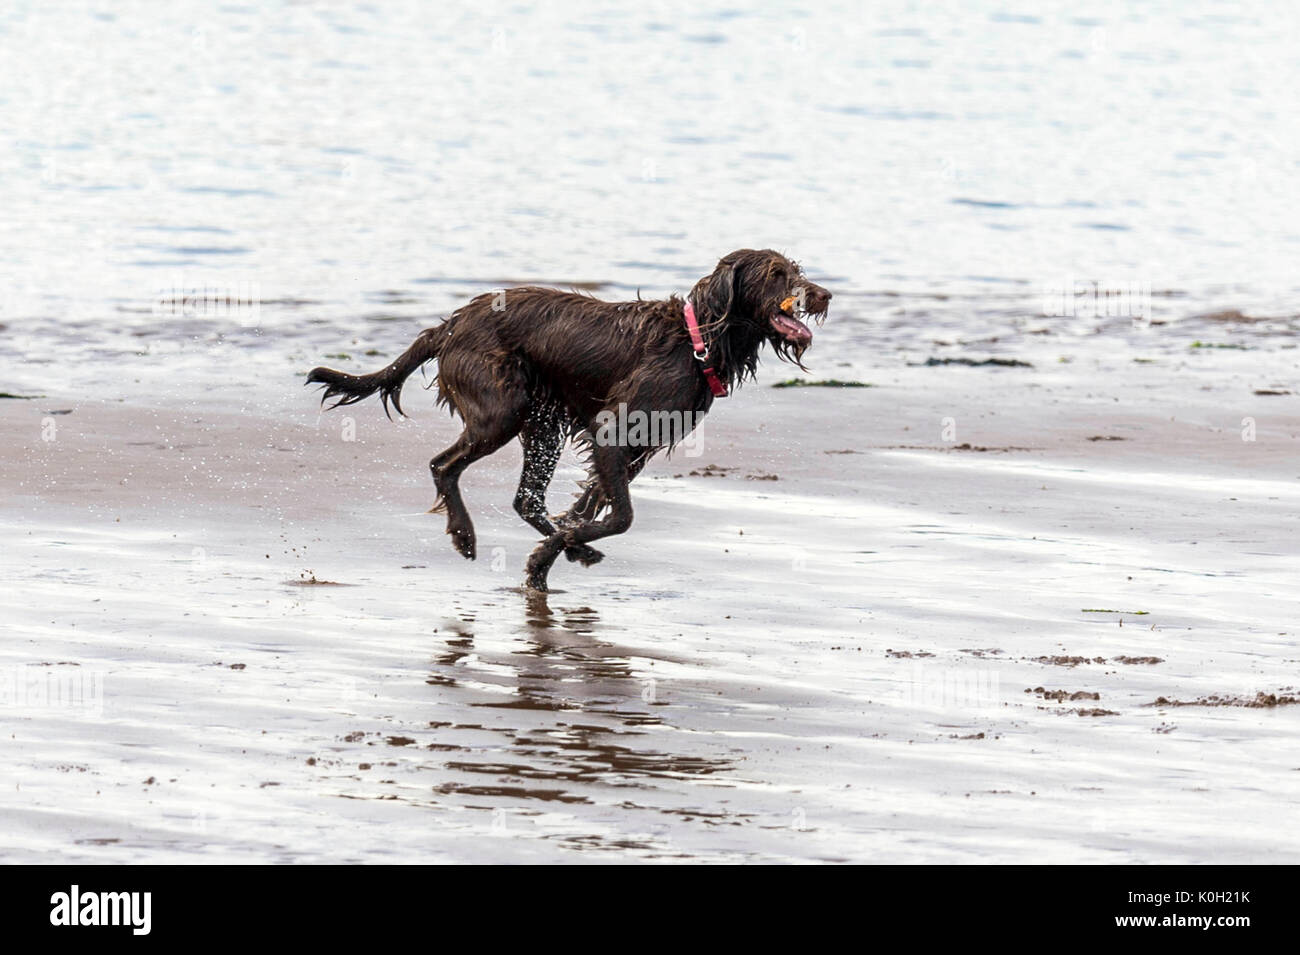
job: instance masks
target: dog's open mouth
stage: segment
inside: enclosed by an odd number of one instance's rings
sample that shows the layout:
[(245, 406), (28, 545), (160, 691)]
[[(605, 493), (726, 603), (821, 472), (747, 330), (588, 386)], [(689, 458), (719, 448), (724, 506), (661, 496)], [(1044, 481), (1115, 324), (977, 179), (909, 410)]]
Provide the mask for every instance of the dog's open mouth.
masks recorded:
[(807, 346), (812, 341), (812, 331), (802, 322), (793, 316), (782, 313), (778, 313), (771, 318), (771, 326), (779, 335), (792, 345), (799, 346)]
[(801, 350), (809, 345), (812, 340), (812, 331), (795, 314), (795, 303), (792, 297), (782, 302), (779, 311), (771, 317), (771, 324), (773, 328), (785, 341)]

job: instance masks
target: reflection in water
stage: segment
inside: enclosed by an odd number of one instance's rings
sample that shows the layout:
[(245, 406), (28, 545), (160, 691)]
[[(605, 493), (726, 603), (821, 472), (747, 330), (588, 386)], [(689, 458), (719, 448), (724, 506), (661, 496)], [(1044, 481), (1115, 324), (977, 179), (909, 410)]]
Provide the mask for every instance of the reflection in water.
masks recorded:
[[(467, 808), (498, 808), (520, 800), (624, 809), (633, 805), (618, 791), (641, 790), (635, 806), (667, 819), (705, 815), (683, 807), (680, 787), (659, 787), (657, 780), (696, 779), (732, 770), (733, 761), (707, 752), (676, 753), (638, 745), (640, 739), (680, 740), (693, 748), (711, 746), (713, 737), (678, 732), (662, 718), (671, 709), (657, 698), (654, 681), (638, 667), (643, 655), (603, 639), (599, 612), (589, 607), (551, 608), (547, 594), (528, 593), (524, 598), (523, 647), (505, 654), (477, 646), (467, 618), (451, 628), (439, 628), (446, 647), (435, 656), (426, 684), (438, 687), (438, 707), (468, 713), (470, 707), (493, 714), (482, 721), (467, 719), (426, 724), (424, 751), (447, 752), (447, 761), (438, 768), (448, 777), (433, 787), (437, 793), (468, 800)], [(581, 848), (608, 847), (603, 839), (585, 836), (570, 843)]]
[[(452, 636), (447, 637), (447, 650), (435, 657), (435, 666), (447, 668), (453, 667), (472, 653), (473, 635), (460, 624), (456, 623), (450, 628)], [(435, 669), (426, 682), (432, 685), (455, 685), (455, 679)]]
[(591, 636), (599, 627), (598, 612), (586, 606), (561, 612), (565, 615), (561, 621), (549, 607), (549, 594), (530, 590), (525, 590), (525, 619), (528, 627), (527, 636), (538, 645), (537, 652), (544, 652), (545, 647), (581, 645), (592, 646), (598, 642)]

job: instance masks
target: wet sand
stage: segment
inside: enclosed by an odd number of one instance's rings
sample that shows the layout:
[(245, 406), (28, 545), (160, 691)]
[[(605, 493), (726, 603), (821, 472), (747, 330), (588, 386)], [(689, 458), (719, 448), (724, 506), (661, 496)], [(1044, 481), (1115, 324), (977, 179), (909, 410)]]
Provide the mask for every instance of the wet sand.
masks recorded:
[[(557, 563), (549, 597), (521, 593), (522, 564), (536, 537), (509, 509), (520, 458), (513, 448), (472, 468), (462, 484), (480, 536), (476, 564), (455, 556), (435, 515), (425, 462), (455, 435), (455, 425), (412, 387), (405, 402), (415, 418), (392, 425), (370, 404), (321, 416), (287, 358), (273, 375), (248, 369), (155, 388), (176, 366), (142, 363), (119, 393), (27, 368), (11, 388), (45, 397), (0, 401), (3, 616), (3, 859), (15, 862), (541, 861), (1300, 862), (1294, 816), (1300, 802), (1295, 611), (1300, 485), (1298, 398), (1253, 393), (1297, 378), (1294, 349), (1194, 354), (1180, 341), (1146, 364), (1099, 347), (1061, 365), (1009, 368), (881, 364), (867, 389), (769, 388), (789, 371), (768, 360), (759, 383), (716, 405), (700, 456), (657, 461), (634, 486), (636, 523), (595, 569)], [(551, 508), (564, 506), (581, 471), (570, 460), (552, 485)]]

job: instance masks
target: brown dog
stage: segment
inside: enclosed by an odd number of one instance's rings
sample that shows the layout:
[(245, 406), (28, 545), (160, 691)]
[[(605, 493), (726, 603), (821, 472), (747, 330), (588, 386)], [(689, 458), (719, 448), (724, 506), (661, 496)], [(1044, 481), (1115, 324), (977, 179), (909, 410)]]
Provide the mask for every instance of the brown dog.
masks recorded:
[[(653, 455), (682, 439), (708, 411), (715, 398), (755, 374), (760, 346), (767, 341), (781, 358), (798, 363), (813, 336), (799, 316), (825, 316), (832, 294), (806, 279), (798, 265), (772, 250), (731, 252), (683, 299), (607, 303), (582, 294), (526, 286), (476, 297), (441, 324), (422, 332), (407, 351), (384, 370), (359, 377), (323, 367), (312, 370), (306, 381), (326, 384), (323, 400), (338, 399), (332, 407), (350, 404), (378, 392), (387, 413), (389, 401), (399, 414), (402, 383), (428, 360), (438, 359), (438, 398), (462, 418), (466, 426), (458, 440), (429, 463), (454, 547), (468, 559), (476, 556), (475, 532), (457, 486), (461, 474), (471, 463), (496, 451), (518, 435), (524, 450), (523, 472), (513, 506), (523, 519), (545, 536), (527, 562), (527, 586), (545, 591), (550, 567), (562, 549), (569, 558), (591, 566), (603, 557), (589, 542), (628, 530), (633, 518), (628, 485)], [(545, 494), (565, 442), (574, 438), (589, 451), (591, 475), (575, 505), (552, 524), (545, 507)], [(609, 428), (612, 417), (672, 422), (668, 428)]]

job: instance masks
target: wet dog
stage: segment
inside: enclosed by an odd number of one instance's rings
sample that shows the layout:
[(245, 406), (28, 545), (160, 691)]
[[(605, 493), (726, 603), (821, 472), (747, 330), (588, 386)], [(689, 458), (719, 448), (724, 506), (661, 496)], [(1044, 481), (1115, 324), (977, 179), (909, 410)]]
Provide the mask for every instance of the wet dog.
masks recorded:
[[(551, 566), (560, 553), (589, 567), (604, 557), (590, 542), (627, 531), (634, 518), (628, 486), (652, 456), (680, 441), (710, 409), (714, 400), (755, 374), (761, 345), (768, 343), (780, 358), (798, 363), (813, 337), (804, 319), (825, 317), (832, 294), (807, 279), (798, 264), (771, 250), (738, 250), (721, 259), (714, 270), (695, 285), (688, 297), (609, 303), (584, 294), (524, 286), (476, 297), (441, 324), (422, 332), (406, 352), (381, 371), (359, 377), (328, 368), (314, 368), (306, 381), (326, 385), (322, 400), (345, 406), (378, 393), (387, 413), (390, 404), (400, 415), (402, 383), (417, 369), (436, 358), (439, 401), (461, 417), (465, 427), (457, 441), (429, 462), (438, 496), (435, 510), (446, 510), (447, 530), (457, 551), (471, 560), (476, 556), (475, 529), (459, 492), (459, 477), (468, 466), (518, 437), (524, 450), (523, 470), (513, 506), (523, 519), (545, 536), (527, 562), (527, 586), (544, 592)], [(573, 507), (553, 520), (545, 508), (545, 494), (565, 442), (575, 440), (589, 455), (590, 475)], [(668, 421), (669, 427), (609, 427), (614, 419)]]

